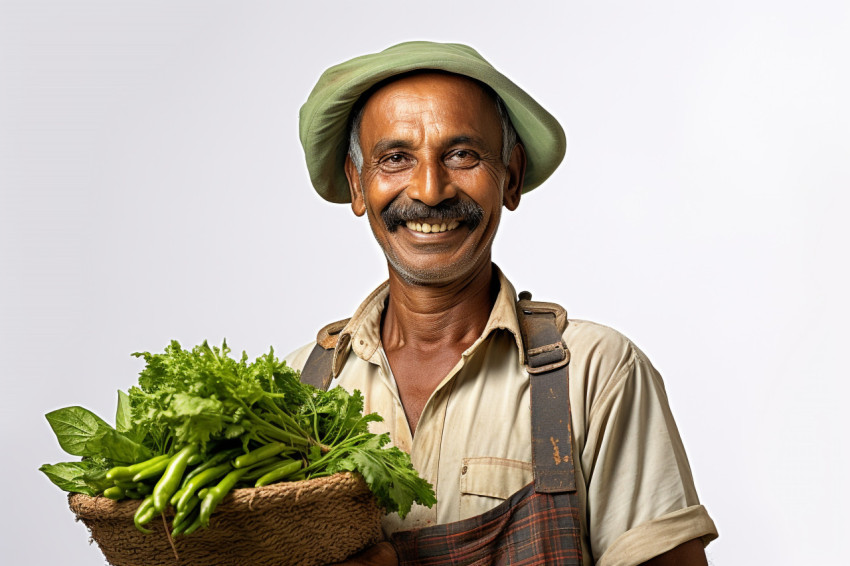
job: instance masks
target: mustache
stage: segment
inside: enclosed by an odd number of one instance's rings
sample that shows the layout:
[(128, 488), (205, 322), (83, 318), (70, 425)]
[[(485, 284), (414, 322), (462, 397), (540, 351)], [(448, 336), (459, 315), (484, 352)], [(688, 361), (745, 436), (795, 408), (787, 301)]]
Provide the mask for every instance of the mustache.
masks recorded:
[(380, 214), (389, 232), (393, 232), (400, 226), (405, 225), (409, 221), (414, 221), (426, 218), (432, 218), (438, 220), (450, 220), (457, 219), (467, 224), (470, 230), (475, 229), (483, 219), (484, 215), (483, 208), (473, 201), (460, 200), (449, 202), (442, 202), (435, 206), (430, 206), (417, 201), (402, 202), (397, 198), (390, 203)]

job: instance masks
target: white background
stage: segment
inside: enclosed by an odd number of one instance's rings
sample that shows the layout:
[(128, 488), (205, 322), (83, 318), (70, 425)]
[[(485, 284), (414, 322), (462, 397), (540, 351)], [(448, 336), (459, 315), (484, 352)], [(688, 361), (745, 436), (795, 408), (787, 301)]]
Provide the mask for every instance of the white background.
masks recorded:
[(297, 136), (298, 109), (326, 66), (412, 38), (470, 43), (548, 108), (568, 131), (568, 155), (557, 173), (504, 218), (493, 256), (518, 288), (565, 305), (572, 316), (610, 324), (635, 340), (662, 372), (702, 498), (722, 534), (708, 549), (714, 565), (845, 565), (848, 493), (847, 329), (850, 156), (850, 16), (846, 1), (550, 2), (525, 1), (501, 5), (490, 2), (369, 2), (4, 1), (0, 6), (0, 421), (2, 432), (0, 559), (4, 564), (102, 565), (103, 557), (68, 510), (64, 496), (36, 468), (65, 458), (42, 415), (61, 406), (82, 404), (112, 421), (117, 389), (132, 385), (141, 366), (130, 352), (161, 349), (173, 337), (190, 346), (206, 338), (258, 356), (271, 345), (283, 354), (310, 340), (323, 324), (346, 316), (385, 275), (386, 267), (366, 225), (345, 206), (325, 204), (311, 189)]

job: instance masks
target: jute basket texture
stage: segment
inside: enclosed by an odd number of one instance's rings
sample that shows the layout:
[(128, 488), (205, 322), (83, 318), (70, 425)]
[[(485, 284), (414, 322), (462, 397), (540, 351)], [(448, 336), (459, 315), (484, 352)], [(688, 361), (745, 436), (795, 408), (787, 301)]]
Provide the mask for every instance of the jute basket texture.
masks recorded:
[[(75, 494), (68, 496), (71, 509), (89, 529), (110, 564), (117, 566), (246, 566), (318, 565), (338, 562), (382, 539), (381, 522), (382, 512), (361, 476), (350, 473), (341, 473), (328, 477), (296, 482), (282, 482), (259, 488), (236, 489), (225, 498), (212, 515), (209, 528), (170, 540), (161, 517), (147, 525), (154, 533), (144, 534), (135, 528), (132, 518), (140, 502), (128, 500), (117, 502), (101, 496), (97, 497)], [(169, 526), (171, 517), (166, 515)]]

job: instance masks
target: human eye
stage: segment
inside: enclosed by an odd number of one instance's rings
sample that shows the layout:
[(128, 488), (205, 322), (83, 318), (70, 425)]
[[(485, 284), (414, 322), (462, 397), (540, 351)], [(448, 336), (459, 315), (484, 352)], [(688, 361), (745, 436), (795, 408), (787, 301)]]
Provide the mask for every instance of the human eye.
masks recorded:
[(395, 171), (405, 169), (410, 163), (410, 159), (406, 154), (399, 152), (394, 152), (383, 157), (380, 162), (382, 169), (389, 171)]
[(447, 155), (446, 160), (450, 166), (458, 168), (467, 168), (475, 166), (479, 162), (480, 158), (476, 153), (470, 150), (463, 149), (459, 149), (451, 152)]

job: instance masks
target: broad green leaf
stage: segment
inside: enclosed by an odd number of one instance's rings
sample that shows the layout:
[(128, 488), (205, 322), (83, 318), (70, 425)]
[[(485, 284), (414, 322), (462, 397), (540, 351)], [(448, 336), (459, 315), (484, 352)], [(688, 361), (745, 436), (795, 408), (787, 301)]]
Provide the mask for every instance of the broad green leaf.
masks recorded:
[(99, 454), (89, 452), (86, 447), (89, 441), (108, 430), (113, 428), (92, 412), (78, 406), (72, 406), (50, 412), (45, 415), (58, 440), (61, 447), (70, 454), (80, 456), (94, 456)]
[(118, 404), (116, 412), (116, 430), (122, 433), (132, 441), (140, 444), (144, 442), (147, 432), (133, 421), (130, 397), (125, 391), (118, 390)]
[(124, 391), (118, 390), (118, 402), (116, 414), (116, 430), (120, 432), (127, 432), (133, 430), (133, 424), (131, 412), (129, 396)]
[(98, 435), (92, 438), (86, 443), (85, 450), (90, 455), (109, 459), (122, 464), (130, 464), (143, 461), (153, 456), (150, 450), (140, 444), (133, 441), (124, 434), (110, 428), (102, 431)]
[(106, 478), (106, 474), (109, 468), (92, 464), (92, 467), (81, 475), (78, 479), (86, 484), (94, 493), (99, 494), (109, 487), (115, 484), (113, 481)]
[(45, 464), (39, 468), (53, 483), (65, 491), (81, 493), (93, 496), (96, 492), (86, 484), (82, 479), (83, 474), (87, 472), (89, 467), (86, 462), (64, 462), (56, 464)]

